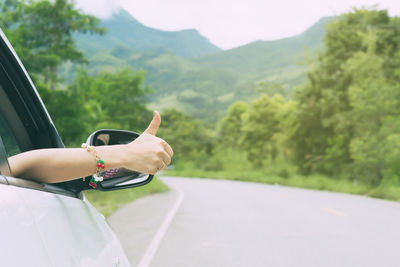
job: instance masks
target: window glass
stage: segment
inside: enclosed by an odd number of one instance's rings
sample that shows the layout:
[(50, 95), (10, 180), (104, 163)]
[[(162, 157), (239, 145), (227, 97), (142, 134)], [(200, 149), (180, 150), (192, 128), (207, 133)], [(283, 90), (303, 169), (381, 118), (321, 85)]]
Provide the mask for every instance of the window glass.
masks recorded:
[(7, 154), (7, 156), (11, 156), (17, 154), (21, 152), (13, 135), (2, 115), (0, 113), (0, 135), (4, 144)]

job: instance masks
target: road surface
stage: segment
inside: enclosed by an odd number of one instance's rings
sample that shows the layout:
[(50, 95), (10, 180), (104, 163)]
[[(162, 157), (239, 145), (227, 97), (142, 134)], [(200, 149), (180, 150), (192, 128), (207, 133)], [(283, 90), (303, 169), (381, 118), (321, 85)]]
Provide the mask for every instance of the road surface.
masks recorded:
[(161, 178), (171, 188), (170, 192), (149, 196), (126, 205), (109, 218), (109, 223), (119, 237), (132, 266), (172, 267), (241, 266), (301, 266), (308, 267), (319, 266), (361, 267), (376, 266), (400, 266), (400, 203), (351, 195), (251, 183), (203, 179), (167, 177)]

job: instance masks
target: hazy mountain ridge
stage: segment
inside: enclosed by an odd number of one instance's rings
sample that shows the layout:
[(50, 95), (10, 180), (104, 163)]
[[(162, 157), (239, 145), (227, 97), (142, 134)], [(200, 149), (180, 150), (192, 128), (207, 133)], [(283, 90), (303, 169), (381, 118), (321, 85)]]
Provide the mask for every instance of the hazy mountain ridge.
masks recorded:
[[(255, 72), (259, 71), (258, 67), (268, 68), (274, 66), (279, 66), (286, 63), (293, 63), (294, 60), (302, 59), (304, 50), (305, 48), (310, 49), (317, 49), (321, 47), (324, 34), (324, 25), (332, 19), (331, 17), (324, 17), (300, 35), (271, 41), (257, 41), (229, 50), (221, 51), (196, 59), (197, 62), (206, 63), (217, 67), (230, 68), (235, 71), (242, 72)], [(253, 64), (256, 59), (257, 64)]]
[[(236, 48), (228, 50), (221, 50), (213, 46), (208, 46), (205, 38), (192, 29), (179, 32), (165, 32), (145, 27), (132, 17), (125, 11), (121, 11), (112, 18), (101, 22), (110, 31), (104, 36), (85, 36), (77, 38), (78, 45), (83, 48), (91, 63), (89, 67), (90, 71), (95, 72), (105, 69), (111, 70), (123, 67), (130, 67), (137, 70), (142, 69), (146, 71), (146, 84), (153, 88), (154, 93), (150, 98), (151, 106), (161, 109), (167, 107), (175, 107), (185, 111), (199, 118), (209, 121), (216, 121), (223, 115), (227, 107), (235, 101), (240, 100), (249, 101), (259, 95), (258, 84), (281, 83), (283, 93), (289, 98), (294, 86), (302, 84), (305, 80), (308, 67), (304, 64), (306, 51), (314, 56), (316, 51), (322, 47), (322, 41), (324, 34), (324, 25), (332, 18), (323, 18), (303, 33), (293, 37), (272, 41), (258, 41)], [(196, 43), (201, 40), (200, 44), (197, 48), (189, 47), (191, 43)], [(174, 40), (174, 47), (164, 40)], [(263, 92), (268, 92), (269, 88), (262, 88)], [(197, 53), (204, 56), (193, 56)], [(181, 38), (182, 34), (188, 38)], [(154, 40), (163, 40), (159, 42)]]
[(147, 27), (142, 24), (135, 19), (126, 11), (122, 9), (109, 19), (100, 20), (100, 26), (107, 28), (108, 32), (104, 36), (82, 35), (76, 35), (78, 47), (84, 51), (88, 56), (93, 55), (95, 50), (104, 49), (111, 49), (117, 46), (125, 46), (139, 51), (161, 47), (175, 54), (185, 57), (193, 57), (205, 55), (221, 49), (211, 43), (195, 29), (176, 31), (164, 31)]

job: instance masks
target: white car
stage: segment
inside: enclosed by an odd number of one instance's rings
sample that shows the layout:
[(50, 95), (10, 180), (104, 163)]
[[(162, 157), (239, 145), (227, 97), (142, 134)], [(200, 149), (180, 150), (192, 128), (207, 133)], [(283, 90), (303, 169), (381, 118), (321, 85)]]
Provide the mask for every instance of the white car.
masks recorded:
[[(32, 82), (23, 66), (2, 31), (0, 29), (0, 137), (0, 189), (0, 266), (126, 266), (130, 265), (120, 243), (102, 215), (87, 201), (82, 191), (92, 189), (88, 185), (89, 179), (83, 179), (57, 184), (43, 184), (13, 177), (8, 165), (7, 156), (34, 149), (65, 147)], [(98, 190), (111, 190), (127, 188), (142, 185), (151, 181), (152, 176), (135, 173), (109, 180), (105, 183), (99, 183)], [(95, 143), (97, 136), (106, 134), (111, 136), (115, 143), (123, 142), (134, 139), (137, 134), (130, 132), (106, 130), (96, 132), (89, 137), (88, 142)]]

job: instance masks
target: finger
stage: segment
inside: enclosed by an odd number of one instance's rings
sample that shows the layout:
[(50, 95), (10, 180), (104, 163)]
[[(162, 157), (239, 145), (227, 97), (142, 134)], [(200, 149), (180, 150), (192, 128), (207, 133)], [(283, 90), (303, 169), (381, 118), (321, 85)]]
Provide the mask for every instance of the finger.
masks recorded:
[(170, 164), (171, 160), (171, 158), (167, 152), (163, 151), (158, 155), (161, 157), (161, 158), (164, 164), (166, 164), (168, 166)]
[(158, 165), (157, 171), (163, 170), (166, 169), (167, 166), (162, 160), (159, 166)]
[(147, 128), (144, 132), (152, 135), (156, 135), (158, 129), (161, 123), (161, 117), (158, 111), (154, 111), (153, 119), (152, 120)]
[(162, 168), (159, 170), (165, 170), (167, 168), (168, 164), (164, 164)]
[(171, 157), (172, 157), (174, 153), (173, 152), (172, 148), (171, 147), (168, 143), (164, 141), (163, 144), (164, 148), (169, 155)]

